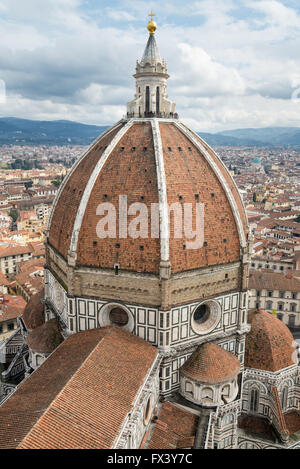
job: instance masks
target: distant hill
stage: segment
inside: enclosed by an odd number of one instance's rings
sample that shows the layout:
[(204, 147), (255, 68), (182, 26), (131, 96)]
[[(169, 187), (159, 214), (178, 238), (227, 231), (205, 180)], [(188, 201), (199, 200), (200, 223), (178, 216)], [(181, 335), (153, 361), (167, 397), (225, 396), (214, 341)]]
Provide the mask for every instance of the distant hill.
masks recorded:
[(220, 133), (213, 134), (209, 133), (198, 132), (198, 135), (207, 142), (210, 146), (263, 146), (263, 143), (249, 138), (242, 138), (231, 136), (224, 135)]
[[(75, 122), (62, 120), (56, 121), (38, 121), (14, 118), (0, 118), (0, 145), (6, 144), (27, 145), (66, 145), (70, 144), (77, 145), (88, 145), (109, 127), (105, 126), (88, 125)], [(216, 146), (300, 146), (300, 128), (294, 127), (271, 127), (269, 128), (256, 129), (254, 128), (233, 130), (216, 133), (207, 133), (199, 132), (199, 134), (209, 145)]]
[(268, 128), (256, 128), (240, 129), (224, 131), (217, 134), (221, 136), (235, 138), (239, 140), (250, 140), (255, 142), (258, 144), (277, 145), (281, 146), (292, 145), (300, 145), (300, 128), (296, 127), (270, 127)]
[(45, 144), (46, 145), (66, 145), (70, 144), (79, 145), (88, 145), (107, 129), (107, 126), (101, 126), (89, 125), (68, 121), (37, 121), (13, 118), (0, 118), (0, 144), (35, 145)]

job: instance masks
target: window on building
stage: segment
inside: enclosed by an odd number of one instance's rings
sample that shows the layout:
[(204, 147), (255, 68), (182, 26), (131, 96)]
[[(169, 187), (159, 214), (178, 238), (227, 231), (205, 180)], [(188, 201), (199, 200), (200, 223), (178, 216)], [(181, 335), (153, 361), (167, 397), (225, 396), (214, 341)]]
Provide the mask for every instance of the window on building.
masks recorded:
[(9, 331), (14, 330), (14, 323), (8, 323), (8, 326), (7, 327)]
[(111, 323), (120, 327), (122, 327), (128, 324), (129, 320), (129, 318), (127, 312), (121, 308), (117, 307), (111, 310), (109, 314), (109, 318)]
[(156, 113), (159, 114), (160, 110), (160, 92), (159, 87), (157, 87), (156, 92)]
[(261, 291), (257, 291), (257, 297), (260, 297), (261, 295)]
[(297, 293), (292, 293), (292, 297), (293, 299), (297, 299)]
[(285, 386), (282, 392), (281, 400), (281, 404), (283, 412), (285, 410), (286, 410), (288, 402), (288, 388), (289, 387)]
[(39, 355), (36, 355), (36, 366), (40, 366), (41, 365), (43, 361), (43, 357)]
[(250, 395), (250, 411), (253, 412), (257, 412), (258, 408), (258, 391), (256, 389), (252, 389)]
[(290, 311), (292, 312), (296, 312), (296, 304), (291, 304), (290, 307)]
[(167, 313), (166, 318), (166, 327), (169, 328), (170, 326), (170, 313)]
[(267, 302), (266, 305), (266, 309), (268, 310), (272, 310), (272, 304), (273, 306), (272, 302)]
[(268, 292), (268, 297), (272, 297), (273, 296), (273, 292), (271, 291)]
[(282, 321), (283, 319), (283, 314), (279, 314), (281, 313), (277, 314), (277, 318)]
[(164, 314), (162, 313), (160, 313), (160, 328), (163, 328), (164, 324)]
[(148, 85), (146, 88), (146, 113), (149, 113), (150, 111), (150, 89)]
[(285, 306), (281, 303), (278, 304), (278, 309), (279, 311), (283, 311), (283, 306)]
[(279, 293), (279, 297), (282, 298), (286, 297), (285, 296), (285, 292), (281, 291)]
[(163, 334), (161, 331), (160, 336), (160, 341), (159, 342), (162, 347), (163, 343)]
[(295, 327), (295, 315), (289, 315), (289, 317), (288, 326), (292, 328)]

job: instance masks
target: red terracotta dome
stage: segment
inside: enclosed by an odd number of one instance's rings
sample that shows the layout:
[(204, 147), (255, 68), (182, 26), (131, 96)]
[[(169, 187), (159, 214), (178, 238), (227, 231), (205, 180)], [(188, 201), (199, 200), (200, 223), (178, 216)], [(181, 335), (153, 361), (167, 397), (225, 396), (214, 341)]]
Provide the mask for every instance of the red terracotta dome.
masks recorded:
[(26, 340), (29, 348), (35, 352), (45, 353), (47, 354), (53, 352), (64, 340), (57, 320), (54, 318), (42, 325), (37, 328), (32, 332), (28, 336)]
[(284, 323), (269, 313), (261, 310), (254, 310), (248, 315), (248, 320), (251, 325), (251, 330), (246, 339), (245, 362), (245, 367), (275, 372), (297, 363), (297, 355), (292, 334)]
[[(175, 119), (148, 119), (144, 118), (121, 121), (100, 137), (79, 160), (66, 178), (56, 198), (49, 226), (48, 244), (66, 260), (70, 255), (75, 261), (75, 266), (95, 267), (113, 269), (115, 264), (119, 264), (121, 270), (144, 272), (158, 274), (160, 261), (169, 261), (173, 273), (214, 265), (225, 264), (240, 260), (241, 256), (241, 246), (246, 247), (246, 216), (239, 193), (228, 171), (213, 150), (198, 136)], [(167, 202), (169, 206), (174, 203), (204, 203), (204, 247), (194, 250), (186, 248), (187, 238), (177, 239), (173, 236), (173, 220), (171, 215), (171, 235), (168, 241), (163, 240), (163, 233), (168, 223), (165, 211), (160, 214), (160, 235), (156, 238), (149, 237), (142, 239), (120, 238), (118, 229), (115, 238), (98, 239), (96, 228), (101, 216), (96, 215), (98, 204), (105, 202), (112, 203), (118, 211), (120, 195), (126, 195), (128, 207), (133, 203), (140, 202), (144, 203), (148, 209), (150, 227), (151, 204)]]
[(213, 342), (209, 342), (199, 346), (197, 349), (185, 363), (180, 370), (183, 376), (195, 381), (202, 383), (211, 383), (209, 384), (221, 383), (233, 380), (238, 374), (240, 370), (240, 362), (236, 356), (228, 352)]
[(41, 291), (33, 295), (26, 306), (23, 316), (23, 319), (27, 329), (32, 330), (44, 324), (45, 320), (44, 308), (44, 304), (41, 302), (44, 297), (44, 288)]

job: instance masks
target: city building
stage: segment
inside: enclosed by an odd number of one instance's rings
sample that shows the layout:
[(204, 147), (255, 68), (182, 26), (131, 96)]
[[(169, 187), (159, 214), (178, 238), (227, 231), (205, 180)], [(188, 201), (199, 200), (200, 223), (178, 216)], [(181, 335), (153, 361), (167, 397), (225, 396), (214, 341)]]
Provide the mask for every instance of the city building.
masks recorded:
[(300, 272), (299, 279), (295, 278), (291, 275), (262, 270), (263, 271), (250, 270), (249, 285), (249, 308), (263, 309), (276, 316), (292, 329), (300, 327)]

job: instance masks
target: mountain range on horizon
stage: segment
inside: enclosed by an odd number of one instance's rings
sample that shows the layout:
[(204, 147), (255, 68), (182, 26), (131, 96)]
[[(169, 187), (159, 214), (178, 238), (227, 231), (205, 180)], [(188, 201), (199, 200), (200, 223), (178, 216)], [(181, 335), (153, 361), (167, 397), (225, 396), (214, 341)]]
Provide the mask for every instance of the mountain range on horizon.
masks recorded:
[[(21, 145), (89, 145), (102, 133), (110, 126), (101, 126), (84, 124), (67, 120), (45, 121), (32, 120), (9, 117), (0, 118), (0, 145), (8, 144)], [(198, 132), (199, 136), (203, 138), (208, 144), (216, 146), (256, 146), (260, 147), (267, 146), (277, 147), (296, 146), (300, 146), (300, 127), (269, 127), (265, 128), (252, 128), (229, 130), (216, 133)]]

